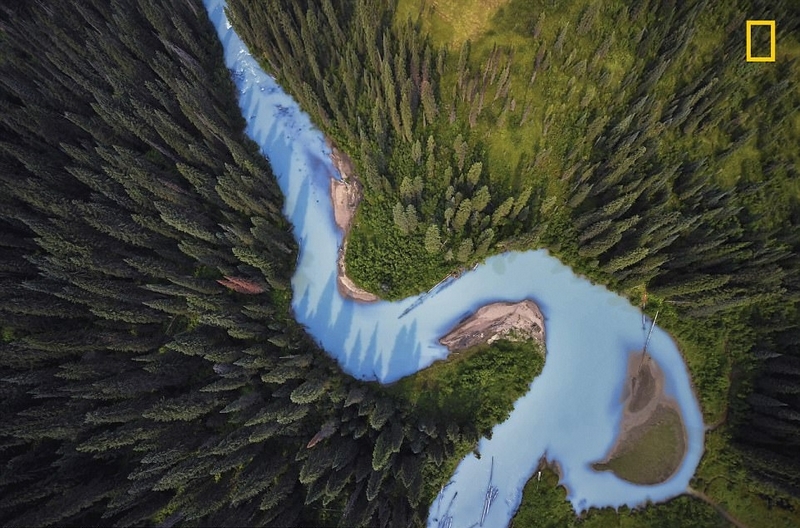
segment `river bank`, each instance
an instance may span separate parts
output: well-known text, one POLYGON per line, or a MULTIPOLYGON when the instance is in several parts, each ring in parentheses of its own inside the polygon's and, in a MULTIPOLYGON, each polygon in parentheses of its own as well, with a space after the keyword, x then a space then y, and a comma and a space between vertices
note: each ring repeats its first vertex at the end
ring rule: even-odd
POLYGON ((330 158, 333 165, 340 175, 340 181, 331 176, 330 183, 330 196, 332 202, 335 222, 343 234, 343 241, 337 256, 337 288, 342 296, 360 302, 369 303, 378 301, 379 297, 359 287, 346 274, 345 256, 349 231, 358 206, 362 198, 361 185, 356 177, 352 161, 346 154, 342 152, 328 140, 327 142, 331 152, 330 158))

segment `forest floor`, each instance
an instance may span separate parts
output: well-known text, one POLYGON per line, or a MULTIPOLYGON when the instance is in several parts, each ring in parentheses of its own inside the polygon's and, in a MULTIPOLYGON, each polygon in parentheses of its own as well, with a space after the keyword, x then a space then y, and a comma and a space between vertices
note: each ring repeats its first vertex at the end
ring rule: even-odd
POLYGON ((341 180, 331 177, 330 191, 336 225, 343 231, 343 242, 339 250, 337 261, 337 286, 342 296, 361 302, 374 302, 380 299, 376 295, 359 287, 347 276, 344 256, 346 252, 347 238, 355 214, 362 197, 361 186, 355 175, 353 164, 349 157, 329 142, 331 150, 331 160, 334 166, 341 176, 341 180))
POLYGON ((711 498, 703 492, 694 489, 690 486, 687 490, 687 495, 694 497, 705 502, 714 508, 720 515, 737 528, 746 528, 746 525, 739 520, 719 504, 719 502, 711 498))
POLYGON ((679 467, 686 453, 687 437, 677 403, 664 392, 664 375, 654 359, 641 353, 634 353, 629 356, 626 385, 623 395, 624 410, 619 435, 607 458, 593 467, 599 470, 611 470, 619 477, 637 484, 656 484, 667 480, 679 467))
POLYGON ((532 300, 525 300, 515 303, 501 302, 485 305, 456 325, 453 329, 440 339, 440 343, 447 347, 450 352, 458 351, 485 343, 490 344, 499 339, 518 340, 533 339, 539 342, 544 350, 544 318, 538 306, 532 300))

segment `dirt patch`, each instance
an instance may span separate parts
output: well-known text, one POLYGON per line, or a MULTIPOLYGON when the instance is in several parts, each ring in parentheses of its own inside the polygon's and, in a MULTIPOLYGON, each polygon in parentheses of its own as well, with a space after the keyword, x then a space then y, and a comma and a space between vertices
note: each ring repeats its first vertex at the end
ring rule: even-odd
POLYGON ((688 439, 677 402, 664 392, 664 375, 656 362, 648 355, 640 353, 631 353, 628 363, 626 386, 623 395, 624 408, 620 432, 614 445, 604 460, 592 466, 597 470, 611 470, 620 478, 638 484, 657 484, 670 478, 678 469, 685 455, 688 439))
POLYGON ((329 146, 331 150, 330 158, 341 179, 331 178, 331 195, 334 211, 335 223, 345 234, 349 229, 362 195, 360 183, 355 176, 353 164, 350 158, 329 142, 329 146))
POLYGON ((516 303, 501 302, 485 305, 456 325, 453 329, 440 339, 440 343, 448 348, 451 352, 473 347, 479 344, 490 343, 502 338, 512 340, 521 340, 534 339, 540 342, 544 346, 544 318, 538 306, 532 300, 524 300, 516 303))
POLYGON ((630 395, 627 408, 630 413, 638 413, 645 409, 649 403, 655 399, 657 388, 656 380, 652 372, 651 368, 639 368, 637 376, 630 378, 630 395))
POLYGON ((339 249, 337 261, 337 288, 342 296, 361 302, 375 302, 379 300, 377 296, 357 286, 346 274, 345 257, 347 242, 347 236, 357 209, 362 197, 361 186, 354 174, 353 164, 349 157, 329 142, 331 161, 341 177, 341 181, 331 177, 330 192, 334 213, 335 224, 343 231, 343 244, 339 249))

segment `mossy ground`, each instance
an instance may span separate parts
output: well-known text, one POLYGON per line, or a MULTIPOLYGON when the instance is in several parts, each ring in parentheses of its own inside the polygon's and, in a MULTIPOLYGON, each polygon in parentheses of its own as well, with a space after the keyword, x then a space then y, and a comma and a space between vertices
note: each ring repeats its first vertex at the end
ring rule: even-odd
POLYGON ((665 406, 659 406, 647 421, 629 431, 624 442, 620 445, 619 450, 608 462, 595 464, 594 470, 609 470, 622 479, 641 485, 657 484, 666 480, 677 470, 685 454, 686 445, 680 416, 675 409, 665 406))

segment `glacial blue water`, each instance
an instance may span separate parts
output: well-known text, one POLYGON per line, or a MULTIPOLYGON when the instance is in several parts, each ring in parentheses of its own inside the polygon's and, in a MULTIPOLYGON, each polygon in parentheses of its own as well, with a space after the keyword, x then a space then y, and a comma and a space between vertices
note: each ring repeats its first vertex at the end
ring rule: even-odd
POLYGON ((533 299, 545 315, 547 358, 543 373, 532 382, 528 393, 516 402, 511 417, 494 428, 491 440, 484 438, 479 443, 480 459, 471 454, 462 460, 449 483, 430 508, 428 524, 434 527, 450 516, 454 527, 469 527, 480 520, 492 465, 492 483, 499 490, 483 526, 506 526, 519 505, 522 489, 542 457, 559 462, 570 501, 577 512, 592 506, 636 506, 648 501, 662 501, 684 492, 703 452, 704 424, 682 357, 670 337, 656 326, 647 349, 664 371, 667 392, 678 401, 688 434, 688 451, 679 471, 666 482, 655 486, 639 486, 624 482, 608 472, 594 472, 589 465, 603 458, 613 443, 623 414, 620 400, 629 352, 641 349, 650 325, 643 329, 640 311, 621 297, 578 276, 545 251, 512 252, 493 257, 434 294, 396 302, 358 303, 341 297, 336 286, 336 256, 343 237, 334 222, 329 193, 330 177, 339 177, 331 163, 324 138, 298 106, 256 63, 224 17, 224 0, 204 0, 223 45, 226 63, 239 90, 240 106, 247 123, 247 132, 269 159, 285 197, 284 212, 292 223, 301 250, 292 284, 296 318, 347 373, 362 379, 388 383, 423 369, 449 352, 437 340, 463 317, 489 302, 533 299))

